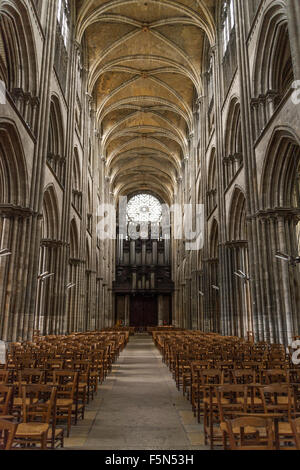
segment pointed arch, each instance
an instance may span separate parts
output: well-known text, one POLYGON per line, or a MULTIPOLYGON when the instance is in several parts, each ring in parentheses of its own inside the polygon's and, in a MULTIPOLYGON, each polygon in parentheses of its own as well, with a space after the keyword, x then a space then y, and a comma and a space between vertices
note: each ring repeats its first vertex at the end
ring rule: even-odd
POLYGON ((51 240, 58 240, 60 231, 60 216, 59 212, 57 195, 55 189, 53 185, 49 185, 46 189, 44 193, 42 215, 43 215, 42 228, 42 239, 51 240))
POLYGON ((238 186, 236 186, 232 195, 229 213, 229 224, 228 228, 229 234, 229 241, 247 241, 246 213, 246 201, 244 193, 238 186))
POLYGON ((216 150, 214 147, 211 151, 209 162, 208 171, 208 186, 209 190, 215 189, 217 187, 216 174, 216 150))
POLYGON ((261 25, 259 37, 257 43, 255 63, 253 75, 254 93, 254 97, 258 97, 264 95, 270 91, 274 92, 278 95, 275 101, 279 102, 293 81, 293 69, 290 46, 285 2, 281 1, 276 1, 266 11, 261 25))
POLYGON ((208 166, 207 181, 208 192, 207 193, 207 199, 208 215, 209 215, 213 212, 217 205, 217 179, 216 156, 216 150, 214 147, 211 152, 208 166))
POLYGON ((79 155, 77 147, 75 147, 74 150, 73 170, 72 178, 72 182, 73 190, 80 191, 81 189, 81 167, 79 155))
POLYGON ((18 132, 15 125, 13 123, 6 121, 0 122, 0 203, 5 204, 12 204, 24 207, 27 205, 28 193, 28 178, 27 171, 23 149, 18 132))
POLYGON ((90 242, 88 238, 86 238, 86 269, 89 270, 91 269, 91 253, 90 242))
POLYGON ((219 255, 218 255, 219 235, 219 229, 217 220, 214 217, 211 228, 210 233, 210 242, 209 246, 210 250, 210 258, 213 259, 218 259, 219 255))
POLYGON ((241 126, 241 119, 240 104, 237 97, 233 96, 230 102, 226 121, 224 141, 225 143, 225 156, 223 160, 224 182, 226 187, 228 187, 239 171, 243 163, 242 133, 241 126))
POLYGON ((60 183, 64 186, 65 176, 65 168, 64 145, 64 129, 61 108, 59 100, 57 96, 53 95, 51 99, 50 112, 50 116, 48 136, 47 161, 56 175, 60 183))
POLYGON ((262 209, 275 208, 291 208, 296 207, 294 194, 300 159, 300 139, 289 128, 281 127, 274 130, 267 152, 262 174, 261 191, 261 201, 262 209))
POLYGON ((75 218, 74 217, 71 221, 70 226, 70 259, 79 259, 79 237, 78 230, 75 218))
POLYGON ((242 146, 241 125, 241 121, 240 104, 238 99, 235 95, 230 101, 229 108, 226 121, 225 132, 225 151, 227 156, 234 155, 238 153, 242 153, 242 146))
POLYGON ((8 0, 3 0, 1 4, 0 19, 0 41, 2 46, 0 49, 0 77, 5 83, 8 91, 12 93, 17 90, 21 90, 25 93, 31 93, 33 97, 37 95, 38 81, 36 50, 31 23, 27 8, 22 0, 16 2, 12 2, 8 0))
POLYGON ((59 155, 63 155, 64 151, 64 128, 63 124, 61 108, 59 100, 57 96, 53 95, 51 98, 50 113, 50 120, 48 136, 48 154, 59 155))

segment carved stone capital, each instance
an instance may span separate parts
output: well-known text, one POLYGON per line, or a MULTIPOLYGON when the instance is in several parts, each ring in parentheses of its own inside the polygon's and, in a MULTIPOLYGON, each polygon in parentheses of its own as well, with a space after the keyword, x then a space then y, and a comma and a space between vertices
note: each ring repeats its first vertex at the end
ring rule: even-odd
POLYGON ((41 246, 51 248, 59 248, 63 246, 64 244, 63 242, 59 240, 43 239, 41 241, 41 246))
POLYGON ((35 212, 28 208, 24 208, 19 206, 17 206, 10 204, 0 204, 0 216, 3 218, 27 218, 36 214, 35 212))

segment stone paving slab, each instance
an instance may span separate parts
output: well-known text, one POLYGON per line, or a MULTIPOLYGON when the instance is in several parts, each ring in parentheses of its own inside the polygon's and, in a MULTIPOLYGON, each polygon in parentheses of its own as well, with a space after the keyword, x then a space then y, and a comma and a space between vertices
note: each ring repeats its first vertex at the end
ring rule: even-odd
POLYGON ((154 345, 150 336, 136 336, 131 338, 104 384, 100 386, 97 396, 87 407, 86 420, 79 422, 77 426, 72 427, 70 438, 65 439, 65 448, 77 450, 202 450, 207 449, 204 445, 204 438, 201 426, 193 415, 190 404, 177 389, 168 369, 162 362, 160 354, 154 345))

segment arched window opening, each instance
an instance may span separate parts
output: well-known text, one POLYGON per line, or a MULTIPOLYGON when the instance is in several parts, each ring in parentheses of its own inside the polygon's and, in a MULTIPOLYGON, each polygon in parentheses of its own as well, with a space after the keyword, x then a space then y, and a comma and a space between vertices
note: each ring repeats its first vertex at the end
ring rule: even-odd
POLYGON ((209 134, 211 133, 214 127, 215 120, 214 111, 214 84, 213 79, 214 81, 213 70, 213 57, 211 54, 209 62, 209 67, 207 73, 207 78, 208 100, 208 128, 209 134))
POLYGON ((139 223, 144 222, 161 222, 162 212, 161 204, 159 200, 153 196, 149 194, 139 194, 130 199, 127 206, 127 220, 130 222, 135 222, 139 223))
POLYGON ((207 215, 209 216, 213 213, 217 206, 217 181, 216 160, 215 149, 213 149, 210 160, 208 176, 208 180, 207 203, 207 215))
POLYGON ((66 163, 64 152, 64 137, 63 139, 64 132, 62 119, 60 105, 58 100, 54 95, 52 98, 50 110, 50 119, 48 135, 48 142, 47 161, 53 172, 56 176, 61 185, 64 187, 65 183, 66 163))
POLYGON ((82 202, 81 179, 81 167, 80 160, 77 148, 75 148, 74 151, 73 167, 72 176, 72 201, 73 205, 77 212, 81 215, 82 213, 82 202))
POLYGON ((229 1, 224 2, 223 9, 223 54, 224 56, 229 45, 231 33, 235 26, 234 9, 234 4, 233 0, 229 0, 229 1))
POLYGON ((223 72, 224 94, 226 95, 234 75, 236 71, 237 65, 236 40, 235 21, 234 0, 226 0, 223 4, 221 15, 222 34, 223 46, 223 72))
POLYGON ((275 99, 275 106, 279 105, 287 91, 291 89, 291 86, 294 79, 294 75, 293 68, 288 28, 287 23, 285 25, 280 33, 277 40, 277 44, 275 56, 274 72, 273 77, 273 88, 277 95, 275 99))
POLYGON ((237 175, 243 164, 242 136, 241 127, 240 105, 237 98, 233 98, 230 104, 229 109, 226 126, 225 136, 225 157, 223 158, 224 182, 226 188, 230 185, 237 175))
POLYGON ((146 239, 150 238, 155 239, 160 239, 162 236, 162 227, 163 215, 162 204, 156 197, 146 193, 141 193, 134 196, 128 201, 127 206, 126 214, 127 232, 129 239, 134 238, 139 238, 146 239))
MULTIPOLYGON (((296 173, 294 189, 293 200, 293 205, 295 208, 300 209, 300 162, 296 173)), ((296 225, 296 251, 295 256, 300 256, 300 217, 299 220, 297 224, 296 225)))
POLYGON ((66 91, 67 75, 69 57, 68 57, 70 41, 70 29, 71 11, 70 7, 69 0, 58 0, 57 19, 57 29, 56 40, 55 57, 54 64, 57 75, 61 86, 64 92, 66 91))
POLYGON ((209 314, 210 323, 212 331, 219 332, 220 330, 220 302, 219 279, 219 229, 217 221, 214 219, 211 227, 210 234, 210 242, 209 251, 210 255, 208 261, 208 272, 209 294, 210 316, 209 314))
POLYGON ((68 0, 60 0, 58 1, 58 5, 57 16, 58 22, 61 28, 61 34, 63 38, 65 46, 67 47, 67 44, 69 36, 69 26, 68 21, 69 23, 68 17, 69 19, 70 10, 68 0))
POLYGON ((253 81, 252 107, 254 130, 256 139, 259 137, 282 102, 288 99, 294 77, 287 18, 285 10, 281 4, 275 2, 267 11, 261 26, 260 36, 257 42, 253 81), (267 43, 270 47, 264 47, 267 43))

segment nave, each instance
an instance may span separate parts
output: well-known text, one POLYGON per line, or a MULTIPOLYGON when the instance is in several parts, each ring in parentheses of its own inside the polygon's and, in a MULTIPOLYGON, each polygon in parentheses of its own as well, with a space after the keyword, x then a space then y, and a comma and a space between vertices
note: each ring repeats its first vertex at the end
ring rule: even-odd
POLYGON ((70 450, 205 450, 203 433, 194 416, 189 403, 178 390, 166 365, 162 362, 162 358, 149 335, 130 336, 130 341, 113 367, 112 373, 101 387, 95 399, 87 408, 85 419, 72 429, 71 437, 65 439, 65 449, 70 450))
POLYGON ((61 336, 35 336, 31 342, 12 343, 6 353, 6 362, 0 366, 0 449, 11 450, 19 449, 118 450, 202 450, 206 449, 243 450, 300 450, 300 370, 296 352, 279 344, 248 341, 235 337, 167 327, 158 327, 142 332, 134 328, 119 328, 61 336))

